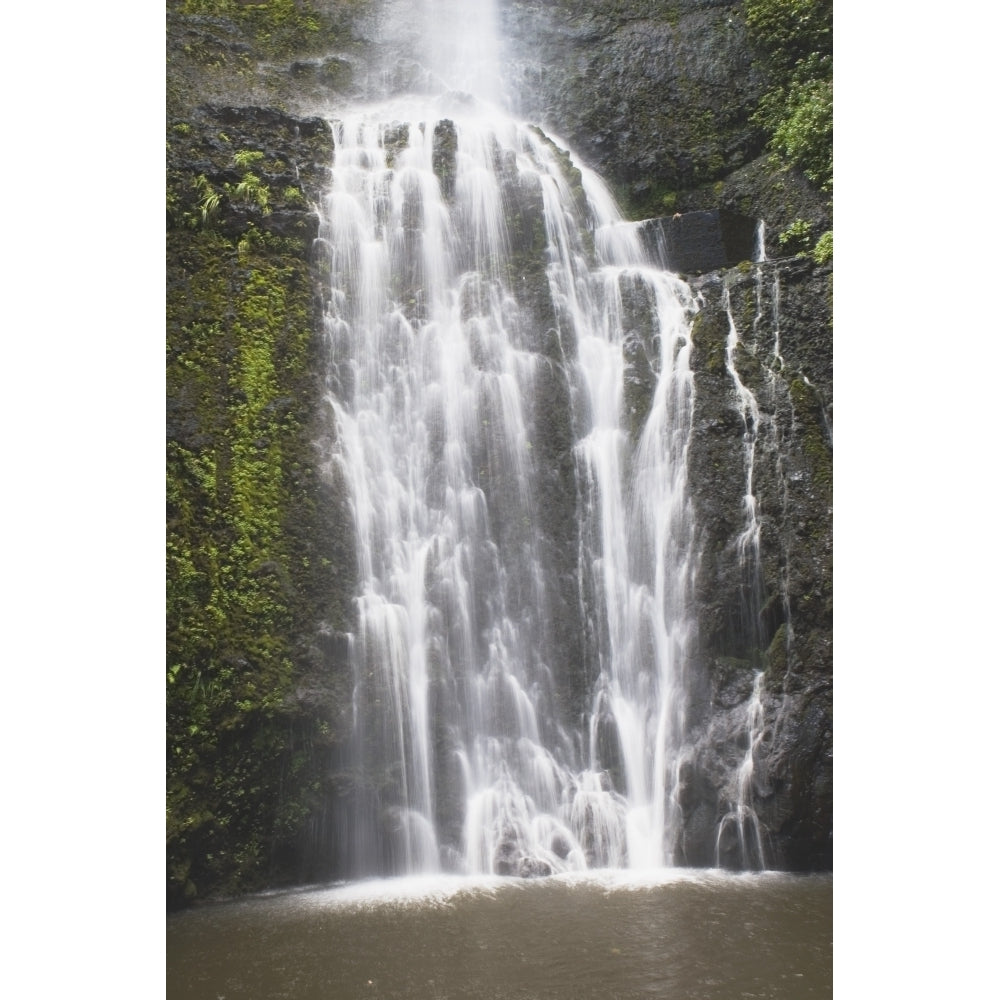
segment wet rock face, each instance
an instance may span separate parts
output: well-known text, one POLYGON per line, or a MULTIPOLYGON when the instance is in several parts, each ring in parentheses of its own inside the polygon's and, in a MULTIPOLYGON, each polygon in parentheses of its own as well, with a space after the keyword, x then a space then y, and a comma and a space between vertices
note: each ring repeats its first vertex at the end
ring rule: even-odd
POLYGON ((351 701, 345 668, 354 559, 342 484, 317 467, 313 442, 322 413, 318 369, 323 279, 312 251, 319 223, 313 206, 323 194, 333 148, 328 123, 259 107, 201 106, 167 117, 167 418, 168 548, 200 571, 198 591, 186 597, 184 574, 171 562, 168 577, 168 664, 177 665, 168 690, 168 902, 176 906, 198 897, 329 875, 331 808, 329 760, 351 701), (237 551, 232 541, 250 508, 271 542, 237 551), (220 599, 210 627, 202 629, 213 592, 264 608, 245 618, 220 599), (231 499, 248 477, 260 493, 268 482, 273 502, 242 505, 231 499), (231 712, 237 682, 224 683, 225 675, 251 679, 242 711, 231 712), (250 386, 262 386, 252 417, 247 415, 250 386), (188 469, 211 469, 207 490, 188 469), (218 587, 213 576, 221 563, 227 583, 218 587), (209 635, 210 646, 190 636, 209 635), (213 700, 200 692, 211 685, 213 700))
POLYGON ((627 201, 649 205, 646 215, 660 214, 655 207, 665 193, 708 183, 740 167, 759 153, 763 142, 748 122, 762 91, 748 49, 737 0, 677 0, 671 4, 649 0, 614 5, 601 0, 578 0, 552 3, 539 0, 499 0, 503 34, 511 40, 505 62, 520 104, 518 112, 551 128, 570 143, 599 172, 620 182, 627 201))
POLYGON ((797 259, 734 269, 706 276, 697 284, 705 302, 693 328, 696 403, 689 469, 689 485, 701 534, 701 557, 696 596, 699 642, 692 686, 692 756, 682 769, 681 803, 686 823, 680 853, 686 864, 732 864, 734 827, 717 834, 740 794, 733 781, 748 747, 747 710, 755 673, 765 672, 762 736, 753 757, 753 780, 747 804, 759 821, 767 866, 798 871, 832 867, 832 374, 829 270, 797 259), (747 527, 747 483, 755 500, 760 540, 757 556, 741 560, 739 539, 747 527), (756 420, 742 407, 736 380, 757 402, 756 420), (737 343, 730 342, 730 322, 737 328, 737 343))
MULTIPOLYGON (((750 804, 761 826, 768 867, 807 870, 832 866, 832 422, 831 273, 802 259, 748 267, 746 219, 766 218, 772 255, 774 234, 798 217, 820 232, 831 225, 826 202, 791 172, 777 182, 760 151, 761 138, 746 124, 763 89, 754 74, 734 0, 633 0, 497 0, 505 30, 513 39, 507 62, 525 115, 551 129, 655 221, 648 234, 661 241, 667 267, 704 276, 695 282, 705 302, 692 332, 696 403, 688 479, 701 535, 696 599, 699 642, 690 671, 691 754, 681 763, 678 795, 685 822, 676 857, 689 865, 734 864, 736 828, 717 833, 738 792, 732 779, 747 749, 747 707, 757 670, 765 671, 762 738, 755 756, 750 804), (760 524, 760 554, 750 571, 740 564, 738 542, 746 522, 747 444, 754 443, 751 480, 760 524), (751 427, 741 412, 729 360, 761 410, 751 427), (731 314, 741 340, 731 360, 726 352, 731 314), (726 211, 742 221, 737 235, 722 226, 726 211), (683 212, 678 221, 667 203, 673 191, 683 212)), ((168 171, 188 200, 180 209, 198 210, 193 180, 203 174, 217 194, 234 191, 247 175, 233 160, 240 150, 264 154, 251 170, 271 194, 267 210, 231 195, 216 225, 235 242, 251 225, 272 237, 311 244, 318 222, 308 204, 322 195, 332 153, 329 126, 319 117, 288 115, 272 107, 304 87, 315 97, 343 102, 356 94, 361 74, 358 51, 294 61, 266 71, 252 59, 245 41, 225 19, 171 17, 171 89, 193 104, 168 120, 168 171)), ((560 567, 560 587, 551 610, 554 645, 565 665, 561 700, 576 714, 586 709, 591 679, 571 555, 578 550, 577 522, 567 514, 575 491, 566 366, 574 345, 559 343, 539 248, 535 191, 508 198, 512 249, 518 255, 520 299, 540 340, 532 346, 548 358, 538 376, 536 448, 544 475, 537 500, 548 562, 560 567)), ((633 436, 645 418, 654 380, 647 302, 625 289, 627 396, 633 436)), ((304 630, 299 642, 317 662, 297 690, 302 705, 348 709, 349 697, 316 681, 346 663, 343 633, 304 630)), ((168 437, 195 451, 205 446, 206 424, 195 419, 186 394, 169 397, 168 437)), ((334 497, 319 493, 315 502, 324 537, 341 536, 339 565, 354 564, 334 497)), ((301 858, 330 841, 338 802, 324 800, 301 858)), ((546 862, 521 856, 512 841, 496 866, 509 875, 545 875, 546 862)), ((455 154, 443 140, 436 169, 447 188, 455 154)), ((321 303, 322 261, 303 254, 321 303)), ((181 283, 171 283, 168 295, 186 294, 181 283)))
POLYGON ((698 274, 733 266, 745 261, 754 260, 756 220, 731 212, 717 209, 674 214, 670 217, 651 219, 642 224, 639 231, 649 253, 666 269, 677 273, 698 274))
MULTIPOLYGON (((740 0, 630 0, 627 4, 602 0, 497 0, 503 33, 509 40, 504 62, 517 112, 561 137, 610 183, 629 217, 638 219, 720 209, 767 223, 767 252, 774 257, 783 252, 775 238, 797 219, 810 223, 814 238, 832 227, 830 200, 795 171, 776 172, 771 157, 765 153, 766 135, 753 124, 752 116, 768 86, 749 44, 740 0)), ((728 258, 711 264, 671 264, 684 273, 697 273, 751 259, 751 255, 728 258)))
POLYGON ((193 183, 200 174, 221 200, 217 217, 212 221, 224 236, 239 239, 251 225, 279 237, 303 240, 309 248, 318 231, 318 215, 310 206, 322 196, 332 154, 332 140, 329 124, 319 117, 295 117, 272 108, 246 107, 217 107, 204 105, 191 110, 184 120, 170 122, 167 161, 168 181, 195 201, 193 183), (238 191, 250 173, 256 182, 251 193, 257 192, 258 197, 241 197, 238 191))

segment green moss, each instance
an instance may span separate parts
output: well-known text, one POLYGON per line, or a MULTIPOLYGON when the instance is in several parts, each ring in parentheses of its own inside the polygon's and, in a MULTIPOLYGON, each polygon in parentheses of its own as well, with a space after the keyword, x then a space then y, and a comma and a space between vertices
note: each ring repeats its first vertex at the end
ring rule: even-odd
POLYGON ((754 121, 768 134, 770 147, 779 157, 783 165, 796 167, 823 192, 831 193, 833 181, 832 160, 833 101, 832 90, 832 0, 744 0, 743 7, 750 40, 758 55, 757 64, 769 77, 771 84, 754 115, 754 121))
POLYGON ((814 484, 832 497, 832 485, 833 473, 832 450, 827 439, 820 411, 821 403, 817 398, 814 390, 803 378, 792 380, 789 387, 795 418, 802 444, 803 452, 808 462, 810 475, 814 484))
POLYGON ((264 52, 273 55, 284 55, 305 49, 321 34, 325 20, 324 15, 313 6, 311 0, 267 0, 267 2, 246 4, 238 0, 184 0, 183 13, 210 15, 230 18, 248 29, 264 52))
POLYGON ((632 221, 653 218, 671 214, 676 210, 680 193, 673 187, 672 182, 662 182, 645 179, 639 183, 626 186, 619 186, 616 190, 616 197, 622 207, 623 214, 632 221))
POLYGON ((655 302, 649 286, 635 275, 623 274, 618 281, 621 304, 623 330, 627 331, 622 344, 623 359, 625 364, 622 402, 623 416, 633 444, 638 443, 647 420, 655 391, 657 378, 654 368, 658 330, 655 318, 655 302))
POLYGON ((782 623, 777 629, 765 654, 765 667, 769 689, 777 689, 782 678, 787 671, 788 663, 788 642, 789 636, 787 623, 782 623))
POLYGON ((263 160, 265 154, 261 151, 241 150, 233 154, 233 163, 240 171, 246 171, 255 164, 263 160))
POLYGON ((266 754, 281 757, 276 718, 290 687, 292 667, 287 637, 293 616, 286 597, 259 568, 267 561, 288 561, 282 536, 283 444, 294 427, 278 424, 266 409, 278 392, 275 364, 277 341, 309 337, 307 322, 296 331, 295 307, 288 300, 289 270, 260 263, 234 297, 229 274, 235 248, 215 233, 192 237, 209 261, 187 281, 188 302, 167 310, 180 324, 170 342, 167 376, 169 398, 185 403, 187 422, 202 429, 194 441, 169 440, 167 456, 168 531, 167 535, 168 719, 168 846, 178 871, 185 871, 185 893, 207 877, 215 888, 244 883, 266 860, 262 852, 266 838, 258 820, 241 808, 240 797, 254 802, 253 783, 241 792, 232 776, 248 770, 235 733, 252 732, 266 754), (239 858, 206 849, 213 840, 241 845, 239 858), (227 766, 210 777, 199 772, 206 760, 224 758, 227 766), (194 314, 231 318, 223 322, 190 321, 194 314), (205 859, 192 857, 195 842, 205 849, 205 859))
MULTIPOLYGON (((167 838, 169 899, 176 904, 202 895, 254 889, 286 875, 281 863, 315 805, 324 778, 332 732, 328 712, 300 707, 295 694, 312 663, 303 642, 323 619, 342 629, 348 625, 353 553, 324 545, 328 520, 337 514, 321 491, 312 451, 316 353, 314 304, 306 238, 269 232, 265 216, 248 228, 231 209, 239 187, 168 171, 168 202, 177 223, 167 233, 167 664, 167 838), (201 212, 208 194, 218 195, 214 214, 201 212)), ((233 159, 247 178, 262 158, 245 149, 233 159)))
POLYGON ((435 126, 433 136, 432 169, 438 178, 443 196, 447 199, 453 198, 456 175, 457 132, 452 121, 446 119, 439 121, 435 126))
POLYGON ((583 187, 582 173, 573 163, 569 152, 559 147, 537 126, 531 124, 530 129, 552 150, 559 165, 561 173, 569 188, 578 212, 582 215, 586 213, 586 199, 583 187))
POLYGON ((695 316, 691 328, 691 338, 695 353, 694 364, 696 368, 713 375, 719 375, 725 373, 725 356, 728 333, 724 315, 716 310, 704 309, 695 316))
POLYGON ((815 263, 822 265, 830 262, 833 258, 833 235, 832 231, 826 231, 820 237, 810 254, 815 263))
POLYGON ((778 244, 786 253, 793 254, 804 253, 811 243, 812 224, 798 217, 784 230, 777 237, 778 244))

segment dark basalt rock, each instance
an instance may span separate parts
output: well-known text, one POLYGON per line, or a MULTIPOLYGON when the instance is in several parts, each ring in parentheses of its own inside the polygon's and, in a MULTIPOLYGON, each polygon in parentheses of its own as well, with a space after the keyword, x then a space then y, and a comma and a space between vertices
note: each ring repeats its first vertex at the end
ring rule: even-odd
POLYGON ((760 824, 768 867, 790 870, 823 870, 832 867, 832 551, 831 546, 832 386, 830 271, 804 258, 737 268, 707 275, 695 284, 704 302, 692 328, 695 407, 688 482, 701 534, 701 561, 695 597, 699 641, 691 674, 691 757, 682 768, 678 798, 684 815, 679 855, 687 865, 734 864, 733 844, 720 843, 716 858, 716 836, 737 795, 732 780, 748 746, 747 711, 756 671, 764 670, 762 738, 754 758, 754 788, 750 804, 760 824), (760 551, 754 579, 740 563, 736 541, 744 526, 748 433, 754 441, 752 481, 760 529, 760 551), (740 338, 731 360, 742 384, 752 390, 760 411, 757 425, 745 422, 726 356, 730 317, 740 338))
POLYGON ((663 195, 712 183, 760 154, 764 138, 750 121, 764 86, 752 62, 738 0, 680 0, 668 6, 649 0, 614 5, 601 0, 550 3, 542 0, 507 0, 499 5, 503 32, 509 40, 505 60, 520 102, 518 112, 563 136, 600 174, 617 182, 626 201, 652 215, 663 195))
MULTIPOLYGON (((716 835, 732 801, 732 777, 747 747, 747 708, 757 670, 765 671, 764 718, 751 804, 764 832, 768 864, 797 871, 832 867, 832 422, 831 271, 805 258, 745 266, 754 257, 754 223, 766 220, 767 254, 778 256, 777 233, 799 218, 817 235, 832 226, 828 201, 792 170, 776 176, 750 118, 764 87, 752 65, 737 0, 679 0, 668 7, 652 0, 610 4, 603 0, 500 0, 500 15, 511 42, 507 60, 524 116, 551 128, 613 185, 635 217, 652 216, 640 229, 667 268, 690 276, 704 303, 692 331, 696 403, 688 475, 701 556, 694 597, 698 628, 689 666, 689 751, 681 764, 677 797, 684 818, 676 855, 683 864, 716 864, 716 835), (737 538, 744 524, 744 441, 748 431, 756 434, 753 481, 761 527, 758 601, 738 558, 737 538), (741 338, 733 363, 760 405, 759 425, 747 428, 727 365, 725 291, 741 338)), ((318 222, 308 203, 322 196, 333 151, 329 123, 315 114, 359 94, 368 61, 362 49, 291 57, 285 66, 263 65, 231 21, 169 13, 168 174, 171 188, 188 200, 178 210, 196 211, 191 181, 202 174, 220 195, 241 181, 232 156, 241 149, 263 152, 253 169, 271 194, 270 211, 228 200, 216 224, 234 242, 250 228, 301 245, 301 260, 320 290, 323 258, 309 247, 318 222), (305 200, 285 196, 295 186, 305 200), (278 107, 311 109, 291 115, 278 107)), ((529 321, 524 341, 546 358, 538 377, 535 450, 541 473, 536 501, 547 561, 559 569, 559 591, 551 597, 551 661, 567 716, 587 710, 596 668, 588 660, 588 624, 580 610, 574 554, 578 551, 569 368, 576 346, 561 326, 546 283, 539 193, 511 175, 503 183, 519 301, 529 321)), ((326 679, 347 672, 347 611, 325 608, 338 625, 301 627, 301 674, 286 707, 334 722, 329 745, 311 731, 302 753, 326 763, 349 724, 350 694, 326 679)), ((635 426, 642 426, 655 380, 647 305, 625 289, 627 402, 635 426)), ((342 483, 323 481, 309 495, 310 522, 289 529, 332 539, 336 566, 354 566, 342 483)), ((297 859, 282 869, 314 876, 349 800, 325 796, 302 827, 297 859)), ((168 440, 194 452, 207 447, 214 431, 196 412, 204 388, 185 380, 168 396, 168 440)), ((498 849, 494 870, 517 878, 549 875, 548 862, 527 856, 512 836, 498 849)), ((188 295, 188 230, 178 223, 170 237, 177 245, 168 276, 168 297, 188 295)), ((447 194, 456 154, 442 121, 435 167, 447 194)), ((421 69, 402 57, 389 69, 386 86, 413 84, 421 69)), ((615 777, 619 751, 607 726, 599 726, 600 757, 615 777)), ((735 843, 723 837, 718 860, 735 864, 735 843)), ((448 693, 435 685, 432 695, 446 718, 448 693)), ((351 777, 339 771, 322 779, 341 788, 351 777)), ((558 858, 570 853, 564 839, 551 845, 558 858)), ((459 842, 458 828, 444 831, 447 842, 459 842)), ((459 814, 442 796, 442 814, 459 814)), ((260 577, 284 581, 262 565, 260 577)), ((198 892, 212 891, 207 871, 198 892)))
POLYGON ((552 867, 546 862, 536 858, 525 857, 520 859, 518 866, 518 876, 525 878, 531 878, 544 877, 552 874, 552 867))
POLYGON ((753 259, 756 224, 752 219, 725 210, 707 210, 687 213, 678 213, 668 218, 651 219, 641 224, 639 230, 648 250, 665 269, 684 274, 699 274, 732 266, 753 259))

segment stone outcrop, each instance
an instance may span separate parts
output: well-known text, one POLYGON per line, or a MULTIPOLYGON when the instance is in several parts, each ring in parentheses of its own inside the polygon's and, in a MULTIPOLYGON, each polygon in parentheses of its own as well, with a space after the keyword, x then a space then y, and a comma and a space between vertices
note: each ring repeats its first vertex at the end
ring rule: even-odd
POLYGON ((741 5, 733 0, 637 0, 625 4, 597 0, 549 3, 541 0, 501 0, 504 34, 510 39, 508 61, 514 69, 514 86, 522 113, 562 137, 603 176, 614 180, 626 204, 649 215, 663 214, 663 197, 710 184, 744 165, 762 151, 762 137, 748 122, 762 91, 762 81, 753 66, 739 12, 741 5))
POLYGON ((747 747, 746 708, 756 671, 764 671, 764 734, 754 761, 753 809, 765 830, 765 852, 770 866, 798 871, 832 867, 832 397, 830 270, 800 258, 732 269, 706 276, 696 283, 706 303, 694 322, 696 409, 689 478, 703 539, 697 598, 699 636, 696 695, 693 710, 695 752, 686 767, 684 796, 686 861, 698 865, 715 863, 712 834, 736 797, 731 778, 747 747), (760 530, 759 558, 742 566, 738 542, 747 522, 748 455, 752 454, 751 484, 760 530), (745 418, 733 372, 755 398, 759 409, 757 422, 745 418), (738 332, 738 344, 727 352, 731 318, 738 332))
MULTIPOLYGON (((701 531, 698 581, 698 643, 692 660, 691 755, 682 763, 683 862, 694 865, 735 864, 731 844, 715 854, 716 832, 737 795, 731 777, 746 751, 747 707, 758 670, 765 673, 763 726, 749 804, 760 823, 768 865, 801 871, 832 867, 832 271, 803 257, 752 264, 751 225, 765 221, 767 255, 779 255, 776 234, 799 218, 818 233, 831 226, 829 202, 792 170, 775 175, 750 116, 764 88, 748 51, 736 0, 551 0, 500 0, 500 15, 511 44, 506 58, 523 114, 576 149, 619 193, 670 267, 691 276, 704 301, 693 330, 696 409, 689 481, 701 531), (759 556, 749 569, 739 559, 739 538, 746 525, 747 441, 754 443, 751 481, 760 525, 759 556), (732 372, 757 400, 760 418, 748 426, 732 372), (730 317, 740 342, 729 357, 730 317)), ((237 311, 255 273, 245 254, 256 254, 257 273, 284 274, 316 335, 310 350, 319 352, 324 261, 311 248, 332 145, 327 122, 308 109, 341 105, 368 91, 367 62, 387 4, 327 3, 330 29, 316 48, 266 59, 255 40, 230 19, 168 13, 168 60, 168 439, 187 456, 225 450, 240 389, 234 381, 237 311), (207 368, 178 331, 195 328, 229 330, 207 368), (233 159, 239 151, 263 154, 249 169, 233 159), (226 294, 204 295, 209 276, 226 294)), ((329 874, 322 846, 330 842, 338 791, 330 763, 347 727, 350 696, 344 677, 353 559, 341 488, 311 446, 323 411, 316 377, 300 367, 285 369, 263 419, 282 441, 286 550, 247 569, 255 588, 297 597, 281 626, 292 674, 282 677, 284 706, 278 719, 218 717, 220 739, 187 735, 206 695, 200 675, 180 698, 184 675, 171 676, 170 750, 202 781, 210 753, 213 767, 250 767, 237 738, 288 740, 285 745, 258 753, 259 772, 244 775, 254 798, 236 806, 187 793, 171 804, 184 815, 169 857, 172 899, 329 874), (310 426, 292 428, 290 401, 309 401, 310 426), (315 546, 315 531, 335 540, 323 553, 315 546)), ((535 446, 550 460, 549 493, 562 496, 572 475, 570 429, 552 400, 566 392, 556 350, 535 345, 554 359, 539 389, 539 418, 552 432, 535 446)), ((232 543, 201 487, 227 481, 224 464, 210 472, 185 466, 184 530, 232 543)), ((654 379, 637 325, 628 344, 628 396, 638 423, 654 379)), ((566 598, 555 625, 562 646, 581 644, 577 610, 566 598)), ((573 525, 543 503, 554 550, 572 548, 573 525)), ((258 664, 234 633, 226 672, 258 664)), ((393 87, 419 74, 411 58, 379 85, 393 87)), ((200 566, 182 564, 179 576, 197 571, 191 599, 203 600, 200 566)), ((546 295, 537 296, 539 330, 551 327, 546 295)), ((566 702, 581 708, 583 676, 571 683, 566 702)), ((283 364, 292 348, 283 331, 273 354, 283 364)), ((510 856, 510 873, 545 874, 510 856)), ((514 249, 535 252, 528 228, 514 249)), ((250 442, 266 453, 273 439, 262 434, 250 442)))
POLYGON ((767 222, 768 255, 781 254, 773 238, 799 217, 813 224, 814 237, 832 227, 829 200, 794 171, 777 171, 764 150, 765 136, 751 118, 767 85, 749 46, 740 0, 631 0, 614 4, 600 0, 499 0, 500 18, 508 41, 506 59, 518 112, 570 145, 614 188, 625 210, 634 219, 718 209, 767 222))
POLYGON ((648 252, 664 269, 678 273, 695 275, 732 266, 754 259, 757 250, 755 243, 756 223, 754 219, 723 210, 706 210, 684 213, 675 213, 672 217, 651 219, 641 223, 639 231, 648 252))
POLYGON ((354 560, 340 485, 319 463, 312 443, 321 431, 322 278, 313 248, 333 140, 322 118, 298 118, 270 108, 202 106, 168 122, 167 183, 167 401, 168 900, 172 905, 203 896, 328 875, 329 756, 342 731, 340 719, 350 700, 342 669, 354 560))

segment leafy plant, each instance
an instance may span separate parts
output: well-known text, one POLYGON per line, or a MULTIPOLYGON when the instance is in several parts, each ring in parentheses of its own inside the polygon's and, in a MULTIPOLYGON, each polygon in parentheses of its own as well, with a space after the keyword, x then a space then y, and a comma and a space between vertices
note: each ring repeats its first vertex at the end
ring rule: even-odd
POLYGON ((801 169, 805 176, 826 193, 832 192, 832 156, 833 104, 832 83, 824 80, 811 80, 804 83, 793 83, 787 91, 781 111, 774 124, 774 133, 771 141, 772 147, 788 161, 801 169))
MULTIPOLYGON (((185 292, 168 296, 167 395, 198 434, 171 434, 167 447, 167 661, 167 875, 171 906, 208 894, 247 891, 287 875, 285 855, 301 830, 325 771, 331 726, 324 713, 298 707, 290 696, 303 669, 297 643, 329 609, 334 566, 297 568, 291 589, 291 567, 301 567, 310 555, 318 515, 310 489, 311 436, 304 425, 308 406, 294 405, 312 390, 311 286, 306 247, 250 227, 237 242, 218 227, 176 229, 168 233, 168 268, 185 292)), ((194 216, 195 194, 189 181, 176 189, 194 216)), ((212 187, 203 179, 197 186, 203 197, 212 187)), ((227 195, 220 184, 215 192, 225 204, 227 195)))
POLYGON ((186 223, 192 228, 196 228, 199 224, 204 227, 208 227, 218 214, 221 206, 221 195, 213 188, 205 175, 200 173, 192 182, 197 200, 195 215, 186 214, 184 218, 186 223))
POLYGON ((792 224, 778 235, 777 240, 778 244, 791 255, 804 252, 809 246, 812 228, 812 223, 802 219, 795 219, 792 224))
POLYGON ((226 185, 227 190, 233 199, 248 204, 253 204, 260 208, 263 215, 270 215, 270 191, 266 184, 255 174, 248 172, 237 185, 226 185))
POLYGON ((240 150, 233 155, 233 162, 237 168, 244 171, 249 169, 252 165, 259 162, 265 157, 263 151, 240 150))
POLYGON ((239 262, 245 264, 254 247, 262 242, 261 235, 257 229, 251 225, 237 243, 237 253, 239 262))
POLYGON ((782 161, 797 168, 824 193, 832 193, 833 178, 832 157, 832 0, 744 0, 744 12, 750 38, 758 53, 758 64, 768 72, 773 84, 763 98, 754 117, 755 122, 769 134, 769 145, 782 161))
POLYGON ((792 224, 778 235, 777 240, 780 247, 790 254, 810 257, 816 264, 824 264, 833 259, 833 233, 829 230, 823 233, 812 246, 813 224, 803 219, 795 219, 792 224))
POLYGON ((833 257, 833 235, 832 231, 826 231, 820 237, 810 254, 815 263, 820 264, 828 263, 833 257))
POLYGON ((763 53, 772 71, 788 76, 798 63, 816 53, 827 54, 832 53, 832 0, 744 0, 744 13, 752 41, 763 53))

